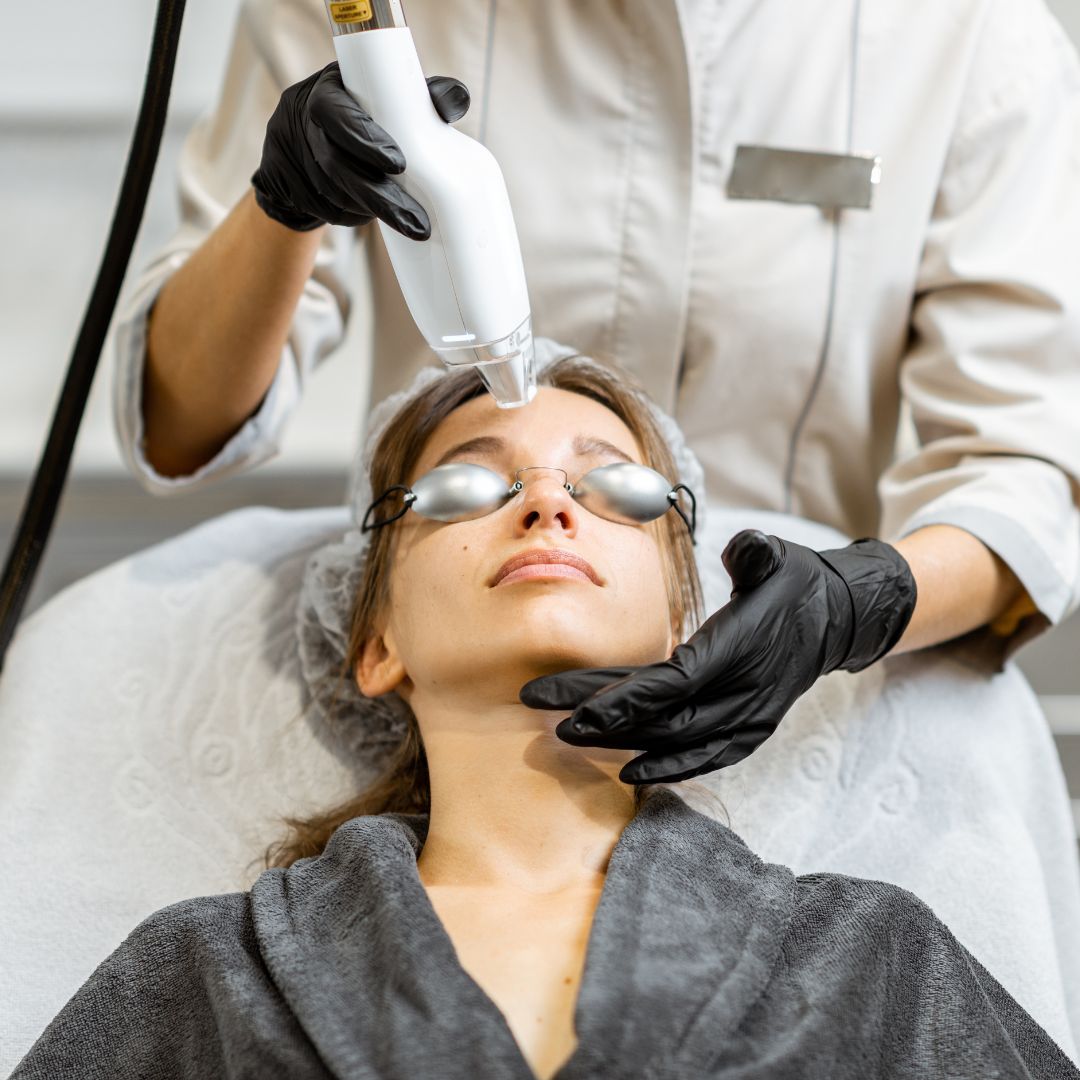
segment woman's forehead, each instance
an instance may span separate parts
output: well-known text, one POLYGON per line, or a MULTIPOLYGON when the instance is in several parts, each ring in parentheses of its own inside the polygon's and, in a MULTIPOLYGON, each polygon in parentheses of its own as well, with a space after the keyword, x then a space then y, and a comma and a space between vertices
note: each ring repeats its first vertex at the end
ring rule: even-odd
POLYGON ((627 425, 604 404, 583 395, 553 387, 539 387, 535 398, 530 404, 516 409, 499 409, 489 394, 472 399, 456 409, 437 426, 424 448, 421 463, 430 469, 458 445, 467 442, 478 444, 480 451, 494 455, 524 453, 572 456, 590 440, 609 443, 632 460, 642 461, 641 449, 627 425))

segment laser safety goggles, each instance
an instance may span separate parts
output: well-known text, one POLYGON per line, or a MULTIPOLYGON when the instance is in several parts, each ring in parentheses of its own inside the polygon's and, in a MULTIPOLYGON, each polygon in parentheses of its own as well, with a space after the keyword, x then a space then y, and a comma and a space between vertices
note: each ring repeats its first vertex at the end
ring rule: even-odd
POLYGON ((369 506, 360 529, 364 533, 396 521, 410 509, 425 518, 442 522, 460 522, 475 519, 496 511, 524 489, 521 473, 542 470, 562 473, 562 485, 578 504, 600 517, 624 524, 642 524, 658 518, 673 507, 685 523, 695 544, 696 498, 685 484, 672 484, 658 472, 642 464, 619 462, 593 468, 583 475, 576 485, 570 483, 565 469, 539 466, 517 469, 514 482, 508 489, 505 477, 485 467, 470 463, 450 463, 436 467, 415 481, 411 488, 401 484, 390 487, 369 506), (401 493, 403 505, 394 515, 378 521, 370 520, 377 507, 396 493, 401 493), (687 492, 691 505, 691 517, 687 517, 679 502, 679 490, 687 492))

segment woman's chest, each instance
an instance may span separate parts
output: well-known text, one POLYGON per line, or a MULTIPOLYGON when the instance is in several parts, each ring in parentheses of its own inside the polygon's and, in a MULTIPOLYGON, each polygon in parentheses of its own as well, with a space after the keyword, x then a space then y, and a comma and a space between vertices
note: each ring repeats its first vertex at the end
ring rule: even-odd
POLYGON ((474 891, 446 890, 428 888, 429 897, 454 947, 460 964, 502 1013, 526 1061, 539 1078, 549 1078, 569 1057, 577 1045, 574 1014, 593 916, 600 892, 560 900, 501 896, 478 897, 474 891))

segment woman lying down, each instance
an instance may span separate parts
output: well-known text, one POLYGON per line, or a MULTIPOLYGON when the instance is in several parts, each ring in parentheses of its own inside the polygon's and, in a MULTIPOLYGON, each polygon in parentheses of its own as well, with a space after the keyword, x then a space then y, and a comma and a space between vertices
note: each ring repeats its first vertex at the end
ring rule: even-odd
POLYGON ((1053 1041, 916 896, 892 885, 826 873, 796 877, 785 867, 762 862, 729 828, 684 803, 676 785, 628 786, 617 776, 636 751, 572 746, 552 733, 564 714, 524 707, 518 690, 534 677, 571 668, 651 663, 665 658, 702 616, 691 534, 695 516, 684 491, 660 502, 647 522, 627 502, 627 477, 677 491, 678 474, 661 415, 623 375, 580 357, 563 358, 540 370, 537 399, 525 410, 499 411, 471 371, 427 374, 375 441, 361 585, 353 598, 348 670, 366 698, 394 693, 407 704, 407 732, 376 786, 313 822, 296 822, 249 892, 187 899, 147 917, 91 975, 15 1069, 16 1080, 101 1077, 420 1078, 644 1077, 959 1078, 1080 1076, 1053 1041))

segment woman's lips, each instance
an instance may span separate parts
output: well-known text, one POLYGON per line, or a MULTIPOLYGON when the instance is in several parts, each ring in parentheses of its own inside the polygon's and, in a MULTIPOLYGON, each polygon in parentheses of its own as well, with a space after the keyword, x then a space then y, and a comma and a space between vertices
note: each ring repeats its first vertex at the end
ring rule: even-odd
POLYGON ((592 584, 591 578, 577 567, 564 563, 535 563, 520 567, 505 576, 498 582, 499 586, 511 584, 520 581, 535 579, 551 580, 556 579, 570 579, 582 581, 592 584))
POLYGON ((554 548, 535 548, 518 554, 505 561, 495 576, 492 585, 496 586, 508 580, 524 580, 530 578, 583 578, 597 585, 603 584, 590 562, 573 552, 554 548), (530 570, 528 574, 520 574, 525 570, 530 570))

